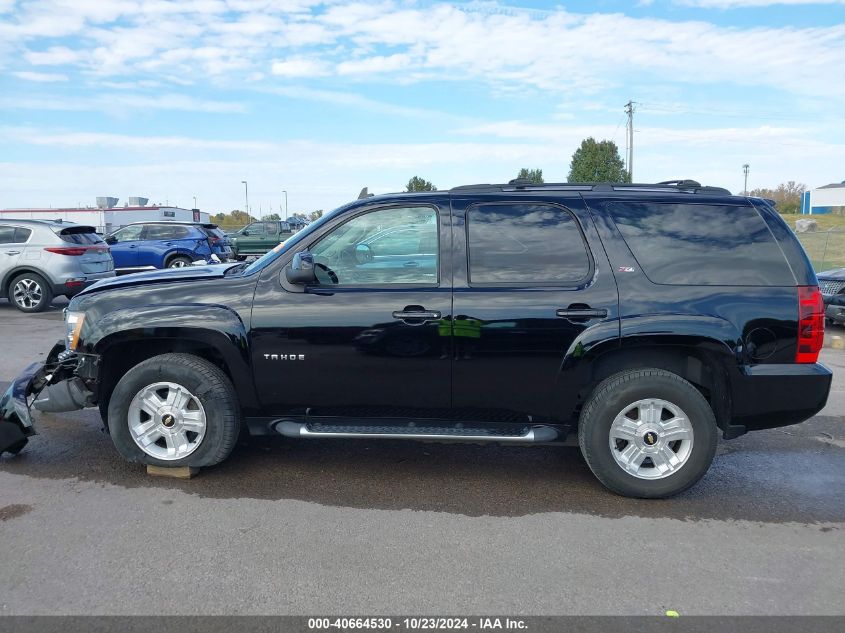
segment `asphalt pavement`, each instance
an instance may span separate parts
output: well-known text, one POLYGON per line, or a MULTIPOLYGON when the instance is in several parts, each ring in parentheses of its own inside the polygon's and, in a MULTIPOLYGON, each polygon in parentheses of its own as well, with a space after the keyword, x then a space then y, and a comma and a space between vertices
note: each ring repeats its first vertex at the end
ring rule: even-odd
MULTIPOLYGON (((0 459, 0 614, 514 614, 663 614, 670 609, 683 614, 845 614, 845 352, 825 348, 821 360, 834 369, 834 386, 827 408, 805 424, 749 434, 721 444, 713 466, 699 485, 672 500, 648 501, 621 498, 599 486, 575 448, 529 448, 366 441, 251 439, 239 445, 228 461, 188 482, 148 477, 142 467, 125 463, 115 452, 95 410, 37 417, 40 432, 19 456, 0 459)), ((60 306, 42 315, 24 315, 0 300, 0 388, 63 336, 60 306)), ((829 332, 845 337, 845 327, 829 332)))

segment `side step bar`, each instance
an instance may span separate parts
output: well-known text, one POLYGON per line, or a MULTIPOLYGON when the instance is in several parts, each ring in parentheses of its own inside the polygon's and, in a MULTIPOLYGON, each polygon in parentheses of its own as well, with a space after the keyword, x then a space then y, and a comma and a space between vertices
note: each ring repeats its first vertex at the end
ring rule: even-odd
POLYGON ((274 425, 275 431, 286 437, 299 438, 354 438, 405 439, 425 441, 518 444, 531 444, 552 442, 558 438, 559 434, 557 430, 548 426, 537 425, 524 427, 517 433, 509 429, 498 432, 493 428, 436 427, 354 425, 331 425, 319 423, 308 423, 290 420, 281 420, 274 425))

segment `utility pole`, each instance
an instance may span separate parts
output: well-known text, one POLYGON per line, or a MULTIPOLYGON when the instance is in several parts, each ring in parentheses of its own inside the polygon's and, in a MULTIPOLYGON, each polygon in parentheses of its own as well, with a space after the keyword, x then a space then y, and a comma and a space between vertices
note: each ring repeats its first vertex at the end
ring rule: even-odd
POLYGON ((250 215, 248 199, 248 185, 247 181, 241 181, 245 186, 245 203, 246 207, 245 212, 249 215, 250 215))
POLYGON ((749 170, 750 166, 746 163, 747 164, 743 164, 744 182, 744 186, 743 195, 748 195, 748 191, 747 186, 749 170))
POLYGON ((288 216, 288 195, 286 190, 283 190, 283 191, 285 198, 285 216, 282 220, 286 220, 288 216))
POLYGON ((627 124, 627 130, 628 134, 627 139, 627 169, 629 178, 629 182, 633 182, 633 135, 634 131, 633 124, 633 116, 636 103, 630 100, 625 106, 625 111, 628 117, 627 124))

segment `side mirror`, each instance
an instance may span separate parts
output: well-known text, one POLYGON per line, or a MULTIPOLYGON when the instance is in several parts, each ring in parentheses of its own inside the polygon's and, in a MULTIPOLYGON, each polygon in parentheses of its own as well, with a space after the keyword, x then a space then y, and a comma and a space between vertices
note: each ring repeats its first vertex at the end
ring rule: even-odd
POLYGON ((105 242, 108 244, 115 244, 119 241, 112 235, 105 237, 105 242))
POLYGON ((307 251, 302 251, 295 254, 291 264, 286 268, 285 273, 287 281, 293 284, 299 284, 304 285, 316 282, 313 254, 307 251))
POLYGON ((250 234, 249 231, 245 230, 241 232, 241 235, 248 236, 250 234))
POLYGON ((365 264, 373 261, 373 255, 372 250, 370 246, 366 244, 361 243, 356 245, 354 253, 356 262, 359 264, 365 264))

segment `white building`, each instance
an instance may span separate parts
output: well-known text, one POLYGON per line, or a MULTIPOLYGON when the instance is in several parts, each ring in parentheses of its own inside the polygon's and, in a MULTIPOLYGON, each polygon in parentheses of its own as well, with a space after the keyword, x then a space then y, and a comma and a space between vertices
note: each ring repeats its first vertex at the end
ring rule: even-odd
POLYGON ((834 183, 811 190, 805 192, 802 197, 802 201, 801 214, 823 214, 830 213, 833 207, 845 207, 845 182, 840 183, 834 183))
POLYGON ((210 221, 210 214, 194 209, 186 209, 172 206, 148 205, 146 198, 130 198, 130 205, 120 207, 114 206, 118 200, 114 198, 98 198, 98 207, 66 208, 50 208, 0 209, 0 219, 6 218, 54 220, 59 219, 66 222, 94 226, 99 233, 107 234, 121 227, 134 222, 168 220, 206 222, 210 221))

